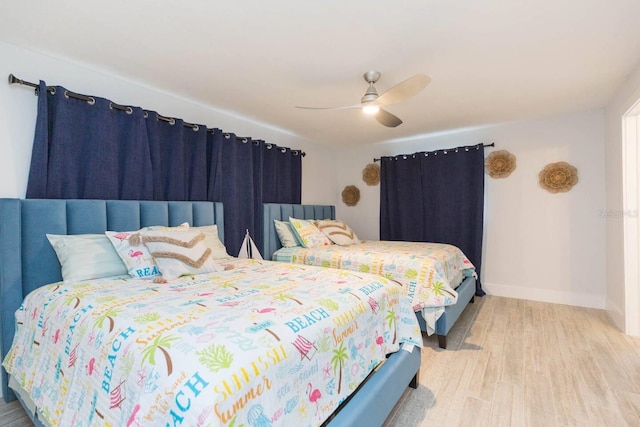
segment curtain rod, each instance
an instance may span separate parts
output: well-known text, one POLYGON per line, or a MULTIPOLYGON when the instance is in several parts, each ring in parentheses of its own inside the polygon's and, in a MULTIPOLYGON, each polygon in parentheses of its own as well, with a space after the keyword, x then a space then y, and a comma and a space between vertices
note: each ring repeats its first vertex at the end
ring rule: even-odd
MULTIPOLYGON (((486 144, 483 144, 483 147, 495 147, 495 143, 491 142, 493 143, 486 144)), ((382 159, 380 158, 374 158, 373 161, 376 162, 380 161, 382 159)), ((452 150, 450 149, 445 149, 448 150, 452 150)), ((437 151, 439 150, 434 150, 437 151)))
MULTIPOLYGON (((34 83, 17 78, 13 74, 9 74, 8 79, 8 84, 18 84, 31 87, 35 89, 37 95, 39 85, 34 83)), ((94 97, 77 94, 69 91, 65 91, 65 96, 85 101, 92 105, 96 102, 94 97)), ((131 114, 134 110, 129 106, 125 106, 110 102, 110 108, 111 108, 131 114)), ((173 125, 175 123, 175 119, 157 114, 157 119, 164 121, 173 125)), ((183 122, 183 125, 192 129, 195 131, 199 130, 199 125, 186 122, 183 122)), ((275 144, 265 143, 268 149, 274 148, 287 149, 284 147, 280 147, 275 144)), ((302 157, 306 157, 306 152, 299 150, 291 150, 294 154, 299 153, 302 157)), ((47 87, 47 91, 55 95, 55 87, 47 87)), ((247 137, 236 137, 244 142, 246 142, 252 138, 247 137)), ((212 133, 216 130, 208 127, 207 132, 212 133)), ((144 109, 144 117, 148 118, 148 112, 144 109)), ((228 139, 231 134, 229 133, 222 134, 228 139)), ((260 140, 254 140, 254 144, 258 144, 260 140)))

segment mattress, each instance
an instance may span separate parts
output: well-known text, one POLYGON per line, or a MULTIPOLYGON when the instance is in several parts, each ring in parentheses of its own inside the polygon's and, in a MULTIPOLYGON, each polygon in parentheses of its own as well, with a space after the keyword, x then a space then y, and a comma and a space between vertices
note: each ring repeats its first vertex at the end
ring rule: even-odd
POLYGON ((320 425, 391 352, 421 346, 420 330, 406 295, 395 281, 367 274, 353 275, 334 270, 253 260, 229 260, 227 270, 203 275, 183 277, 160 285, 148 279, 104 279, 67 284, 59 283, 43 286, 29 294, 16 314, 17 328, 13 346, 2 364, 37 407, 48 426, 137 425, 320 425))

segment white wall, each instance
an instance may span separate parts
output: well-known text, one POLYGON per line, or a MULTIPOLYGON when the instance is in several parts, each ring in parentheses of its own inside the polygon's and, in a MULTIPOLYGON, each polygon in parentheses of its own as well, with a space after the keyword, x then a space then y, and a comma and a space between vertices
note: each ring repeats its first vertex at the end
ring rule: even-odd
POLYGON ((592 307, 604 308, 606 297, 605 272, 605 221, 602 215, 605 207, 604 160, 604 111, 596 110, 540 120, 516 122, 429 136, 411 141, 401 141, 345 150, 338 165, 339 192, 345 185, 355 184, 361 189, 361 200, 356 207, 348 207, 340 201, 337 206, 337 217, 347 221, 361 238, 375 239, 379 238, 379 186, 369 187, 361 180, 362 169, 376 157, 473 144, 495 142, 497 147, 487 149, 486 155, 492 150, 507 149, 517 157, 517 168, 508 179, 495 180, 486 175, 486 199, 484 253, 482 280, 488 294, 592 307), (569 193, 552 194, 538 186, 538 173, 547 163, 566 160, 578 168, 579 182, 569 193))
MULTIPOLYGON (((49 85, 61 85, 75 92, 104 97, 124 105, 135 105, 158 112, 163 115, 182 118, 186 121, 219 128, 243 136, 248 136, 305 151, 308 155, 303 159, 302 198, 303 203, 335 204, 337 200, 337 188, 332 150, 315 142, 267 125, 261 124, 161 90, 111 74, 107 71, 93 68, 87 65, 45 55, 0 42, 0 75, 4 80, 11 72, 18 78, 36 83, 42 78, 49 85)), ((0 197, 25 197, 36 114, 37 99, 32 89, 25 86, 0 83, 0 163, 0 197)))
POLYGON ((606 223, 607 238, 606 242, 607 268, 607 311, 620 329, 625 330, 625 293, 624 270, 624 240, 623 217, 624 212, 623 197, 623 174, 622 117, 625 113, 640 97, 640 64, 611 100, 606 108, 606 150, 605 154, 606 164, 606 203, 608 211, 621 214, 609 216, 606 223))

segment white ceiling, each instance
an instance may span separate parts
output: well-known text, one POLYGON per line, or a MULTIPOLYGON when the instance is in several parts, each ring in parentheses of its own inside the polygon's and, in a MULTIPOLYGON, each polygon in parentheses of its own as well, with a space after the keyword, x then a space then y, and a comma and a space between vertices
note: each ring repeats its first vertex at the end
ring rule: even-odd
MULTIPOLYGON (((25 0, 5 4, 0 15, 0 40, 97 67, 329 145, 364 144, 464 127, 553 115, 602 107, 640 62, 640 1, 636 0, 387 0, 325 0, 221 1, 113 0, 99 3, 76 0, 47 1, 25 0), (357 104, 367 86, 361 75, 371 69, 383 73, 376 87, 380 93, 414 74, 425 73, 433 80, 416 98, 386 108, 405 122, 397 128, 386 128, 357 110, 312 111, 295 109, 294 105, 325 106, 357 104)), ((74 82, 54 82, 72 88, 74 82)), ((117 100, 134 104, 137 100, 117 100)))

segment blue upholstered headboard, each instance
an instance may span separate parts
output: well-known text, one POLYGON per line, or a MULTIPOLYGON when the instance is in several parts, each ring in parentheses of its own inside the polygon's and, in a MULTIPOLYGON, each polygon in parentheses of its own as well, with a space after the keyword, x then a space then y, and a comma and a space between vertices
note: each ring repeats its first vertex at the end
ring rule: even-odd
MULTIPOLYGON (((121 231, 136 230, 144 226, 157 225, 175 226, 185 222, 197 226, 217 224, 220 240, 224 242, 223 203, 205 202, 116 201, 94 200, 44 200, 0 199, 0 326, 2 358, 6 355, 12 343, 15 330, 14 314, 27 294, 38 287, 61 280, 61 270, 55 253, 46 238, 45 234, 73 234, 102 233, 108 230, 121 231)), ((14 400, 14 395, 7 387, 7 374, 2 367, 2 388, 5 401, 14 400)))
POLYGON ((264 259, 271 260, 272 254, 281 247, 280 241, 275 230, 274 219, 284 221, 288 221, 289 217, 300 219, 335 219, 335 206, 331 205, 312 205, 290 204, 281 204, 269 203, 263 205, 263 246, 262 251, 264 259))

